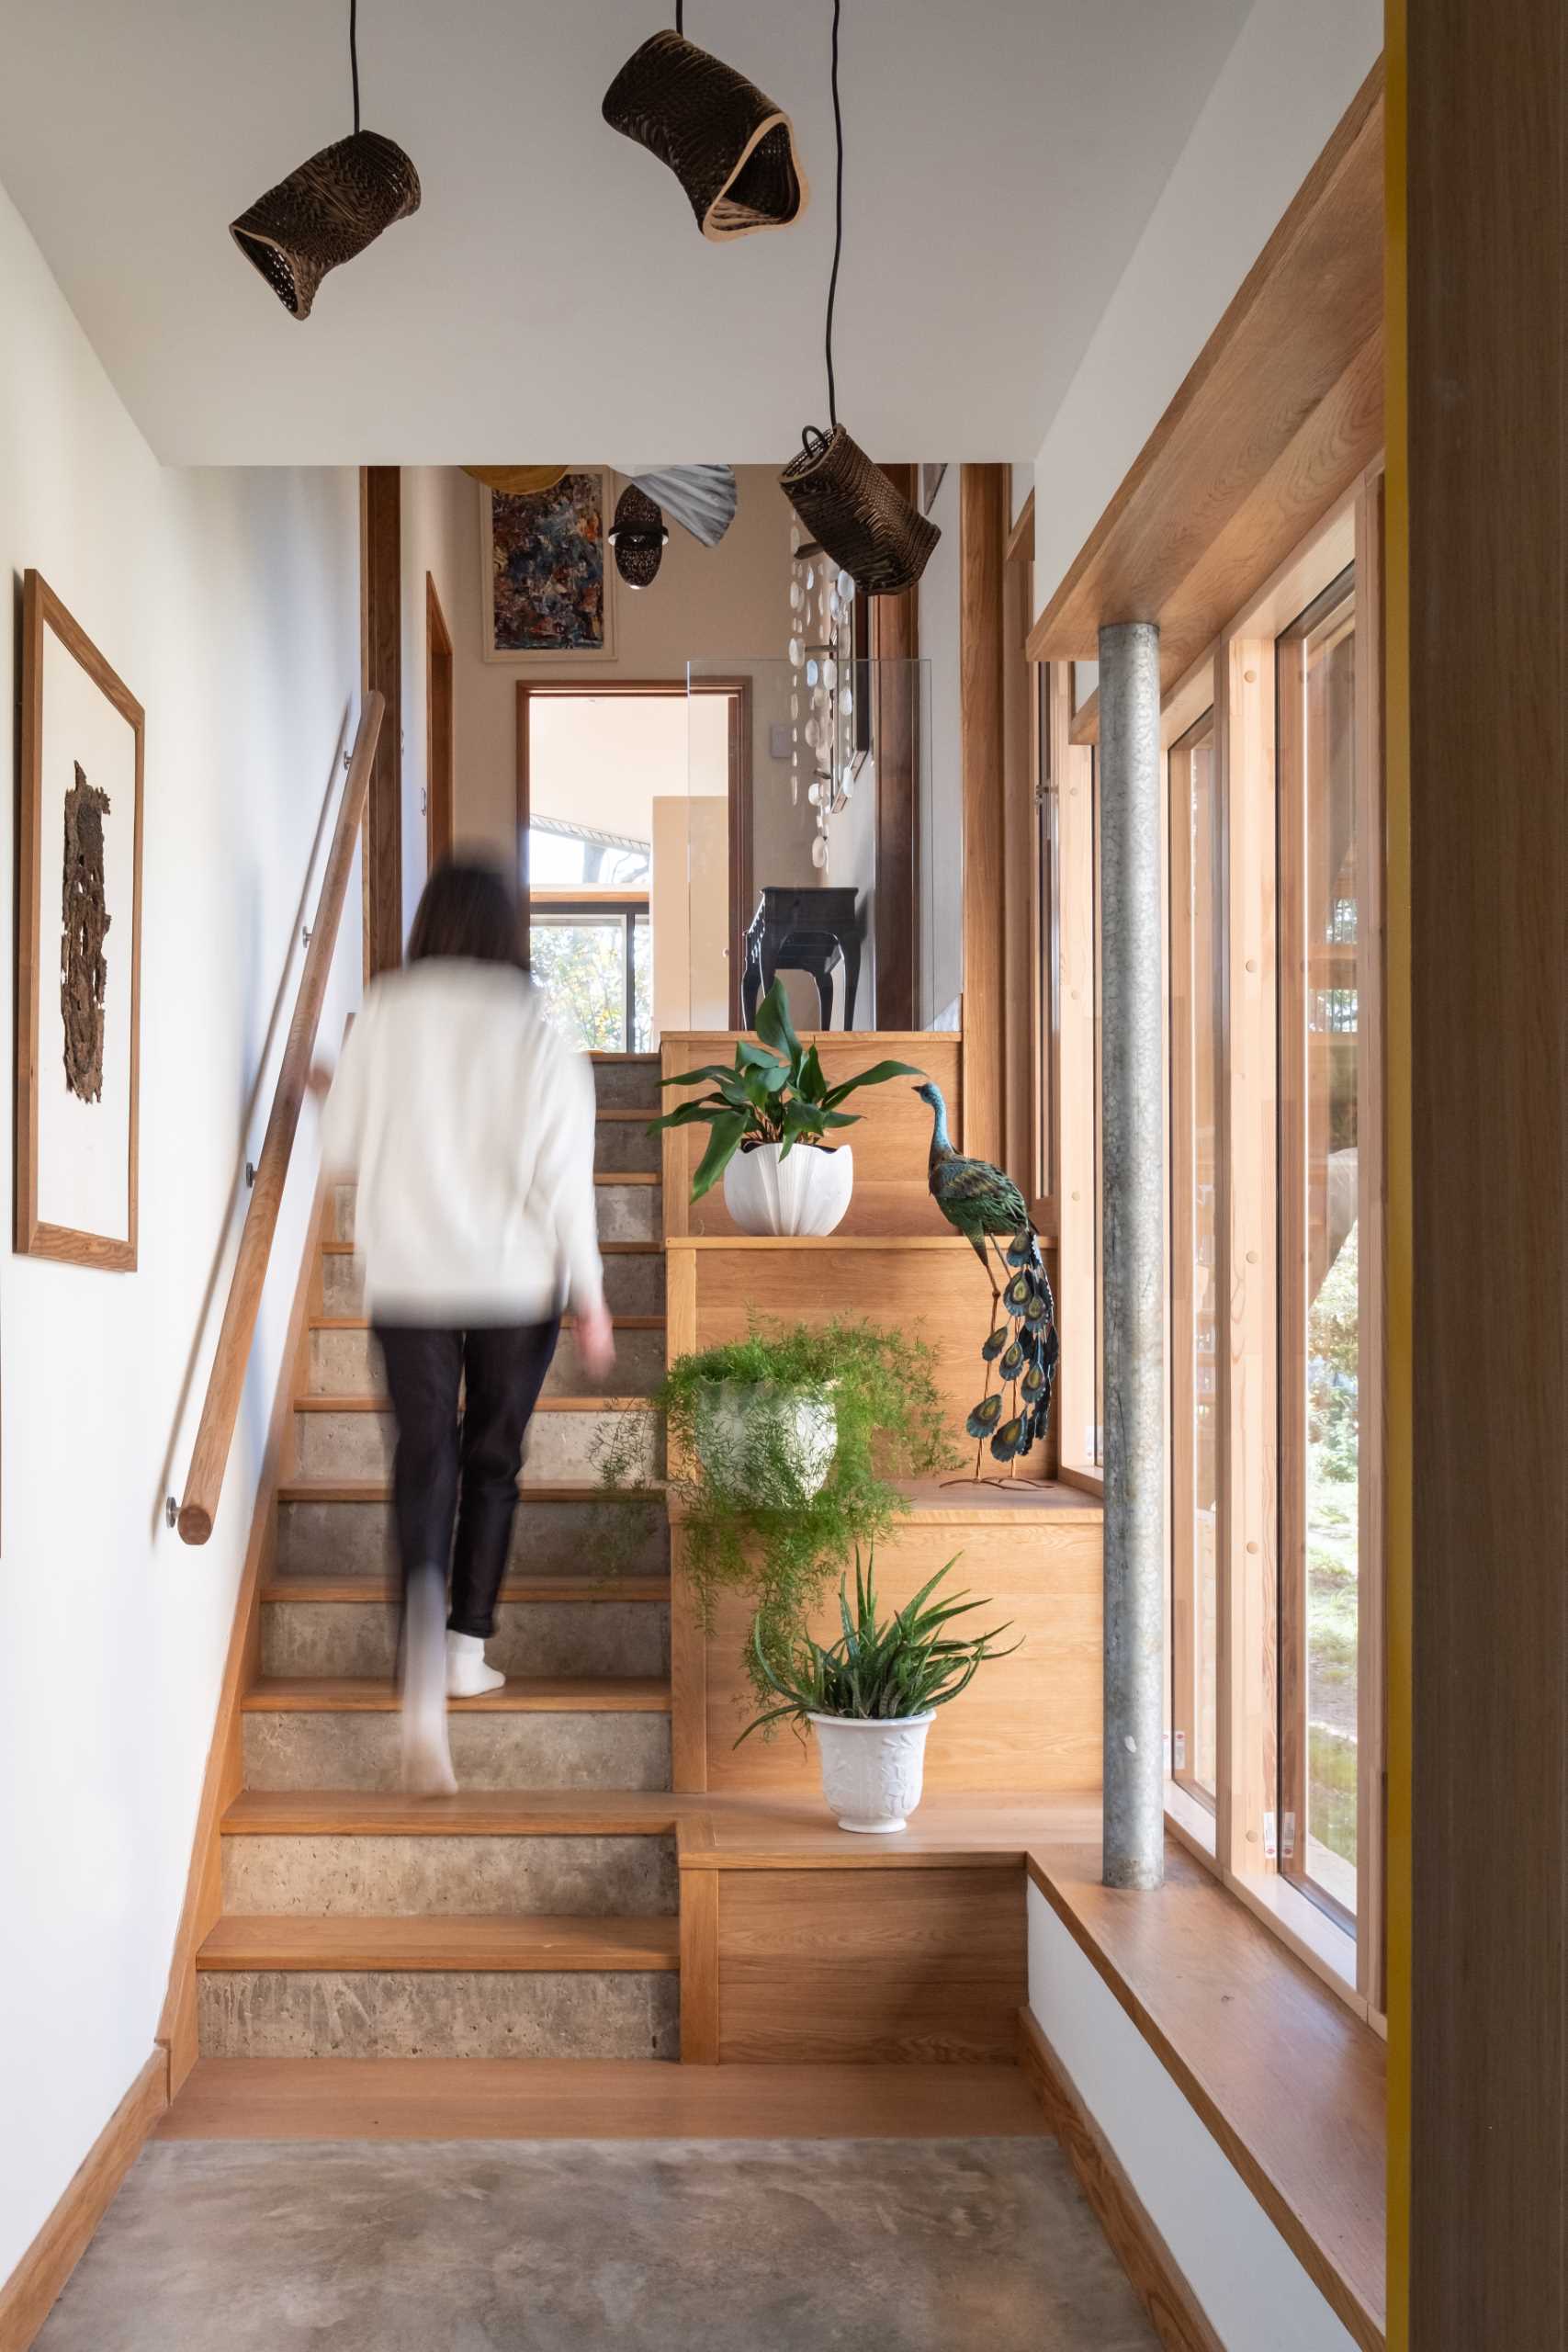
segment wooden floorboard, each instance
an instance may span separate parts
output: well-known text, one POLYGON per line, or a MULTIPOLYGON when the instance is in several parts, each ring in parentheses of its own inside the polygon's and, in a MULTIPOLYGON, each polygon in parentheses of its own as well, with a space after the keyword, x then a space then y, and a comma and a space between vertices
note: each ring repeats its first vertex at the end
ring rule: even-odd
POLYGON ((1005 2065, 689 2066, 649 2061, 200 2060, 158 2128, 158 2137, 194 2140, 484 2140, 1043 2136, 1043 2114, 1017 2067, 1005 2065))

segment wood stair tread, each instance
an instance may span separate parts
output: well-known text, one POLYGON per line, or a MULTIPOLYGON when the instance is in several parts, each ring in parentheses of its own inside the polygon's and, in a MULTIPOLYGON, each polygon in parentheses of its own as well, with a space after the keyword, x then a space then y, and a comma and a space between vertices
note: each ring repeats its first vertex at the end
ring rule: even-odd
MULTIPOLYGON (((533 1409, 536 1413, 570 1411, 626 1411, 652 1412, 657 1409, 649 1396, 558 1396, 538 1397, 533 1409)), ((390 1399, 383 1394, 313 1395, 296 1397, 293 1409, 304 1413, 390 1413, 390 1399)))
MULTIPOLYGON (((664 1243, 662 1239, 653 1240, 601 1240, 598 1245, 601 1256, 615 1255, 644 1255, 663 1254, 664 1243)), ((322 1255, 353 1257, 356 1246, 354 1242, 333 1238, 325 1238, 318 1245, 322 1255)))
POLYGON ((469 1915, 378 1917, 348 1914, 325 1917, 302 1915, 225 1916, 217 1922, 197 1951, 197 1967, 204 1971, 613 1971, 671 1972, 679 1965, 679 1922, 675 1917, 596 1918, 578 1916, 469 1915))
MULTIPOLYGON (((276 1498, 283 1505, 330 1502, 356 1504, 390 1502, 391 1486, 389 1479, 350 1480, 314 1478, 280 1482, 276 1498)), ((525 1483, 519 1489, 524 1503, 607 1504, 612 1499, 600 1484, 584 1482, 525 1483)), ((614 1499, 662 1503, 666 1495, 660 1487, 617 1488, 614 1499)))
MULTIPOLYGON (((669 1680, 652 1678, 512 1678, 498 1690, 449 1702, 455 1713, 668 1713, 671 1702, 669 1680)), ((259 1679, 244 1694, 241 1704, 245 1713, 311 1712, 349 1713, 397 1712, 401 1702, 396 1685, 387 1679, 353 1677, 275 1677, 259 1679)))
POLYGON ((668 1792, 581 1790, 474 1790, 442 1798, 413 1797, 400 1791, 305 1790, 299 1791, 243 1790, 231 1801, 220 1826, 224 1836, 642 1836, 672 1834, 680 1814, 676 1798, 668 1792))
MULTIPOLYGON (((372 1327, 369 1317, 363 1316, 334 1316, 322 1315, 308 1317, 307 1328, 310 1330, 369 1330, 372 1327)), ((612 1314, 612 1323, 617 1329, 665 1329, 668 1318, 662 1314, 612 1314)), ((575 1329, 577 1317, 570 1312, 561 1317, 562 1329, 575 1329)))
MULTIPOLYGON (((500 1600, 520 1603, 562 1600, 586 1602, 667 1602, 671 1595, 669 1577, 629 1575, 620 1578, 567 1575, 508 1578, 501 1587, 500 1600)), ((303 1573, 276 1575, 263 1588, 261 1598, 266 1603, 394 1603, 398 1598, 398 1586, 390 1579, 370 1576, 333 1576, 303 1573)))

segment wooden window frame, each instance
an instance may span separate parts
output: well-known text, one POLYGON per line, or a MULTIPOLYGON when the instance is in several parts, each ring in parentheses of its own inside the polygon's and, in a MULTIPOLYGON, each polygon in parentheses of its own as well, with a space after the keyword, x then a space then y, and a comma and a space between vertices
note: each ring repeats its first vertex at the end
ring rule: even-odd
MULTIPOLYGON (((1167 935, 1166 1022, 1168 1129, 1167 1276, 1169 1510, 1168 1719, 1170 1779, 1210 1814, 1217 1808, 1217 1688, 1215 1787, 1207 1789, 1196 1773, 1199 1657, 1196 1564, 1183 1550, 1182 1532, 1194 1527, 1195 1464, 1183 1438, 1195 1425, 1196 1299, 1189 1242, 1195 1220, 1194 1147, 1190 1114, 1193 1037, 1203 1012, 1191 935, 1190 754, 1206 746, 1215 753, 1216 723, 1212 700, 1164 749, 1167 935), (1179 773, 1183 822, 1177 823, 1179 773), (1192 989, 1179 983, 1178 975, 1192 975, 1192 989)), ((1221 989, 1224 941, 1217 778, 1211 776, 1213 944, 1209 966, 1211 993, 1206 1015, 1213 1028, 1216 1130, 1223 1065, 1221 989)), ((1215 1148, 1215 1304, 1218 1312, 1218 1143, 1215 1148)), ((1219 1404, 1217 1349, 1215 1409, 1219 1404)))
POLYGON ((650 1044, 637 1045, 636 1034, 636 932, 637 923, 649 924, 650 898, 647 890, 562 887, 534 889, 530 899, 531 916, 534 908, 557 923, 573 920, 587 923, 615 919, 623 933, 624 976, 623 1016, 626 1043, 620 1050, 635 1054, 656 1050, 650 1044))

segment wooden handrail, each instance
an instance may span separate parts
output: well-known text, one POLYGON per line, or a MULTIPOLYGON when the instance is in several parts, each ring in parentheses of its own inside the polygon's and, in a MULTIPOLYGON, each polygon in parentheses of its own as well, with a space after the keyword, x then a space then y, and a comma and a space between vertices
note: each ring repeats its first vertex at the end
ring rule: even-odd
POLYGON ((211 1533, 241 1401, 261 1297, 303 1100, 385 706, 382 695, 371 690, 365 698, 300 983, 243 1227, 177 1523, 179 1533, 187 1544, 203 1544, 211 1533))

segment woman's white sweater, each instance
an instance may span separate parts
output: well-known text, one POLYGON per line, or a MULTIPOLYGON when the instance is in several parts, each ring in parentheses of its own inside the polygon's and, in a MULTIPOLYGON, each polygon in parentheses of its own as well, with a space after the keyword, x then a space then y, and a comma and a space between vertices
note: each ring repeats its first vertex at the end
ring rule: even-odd
POLYGON ((384 1321, 454 1326, 543 1322, 566 1305, 581 1313, 603 1298, 593 1184, 595 1097, 590 1067, 547 1023, 532 982, 507 966, 430 957, 373 981, 351 1031, 324 1110, 321 1159, 329 1178, 356 1182, 355 1248, 365 1270, 367 1313, 384 1321))

